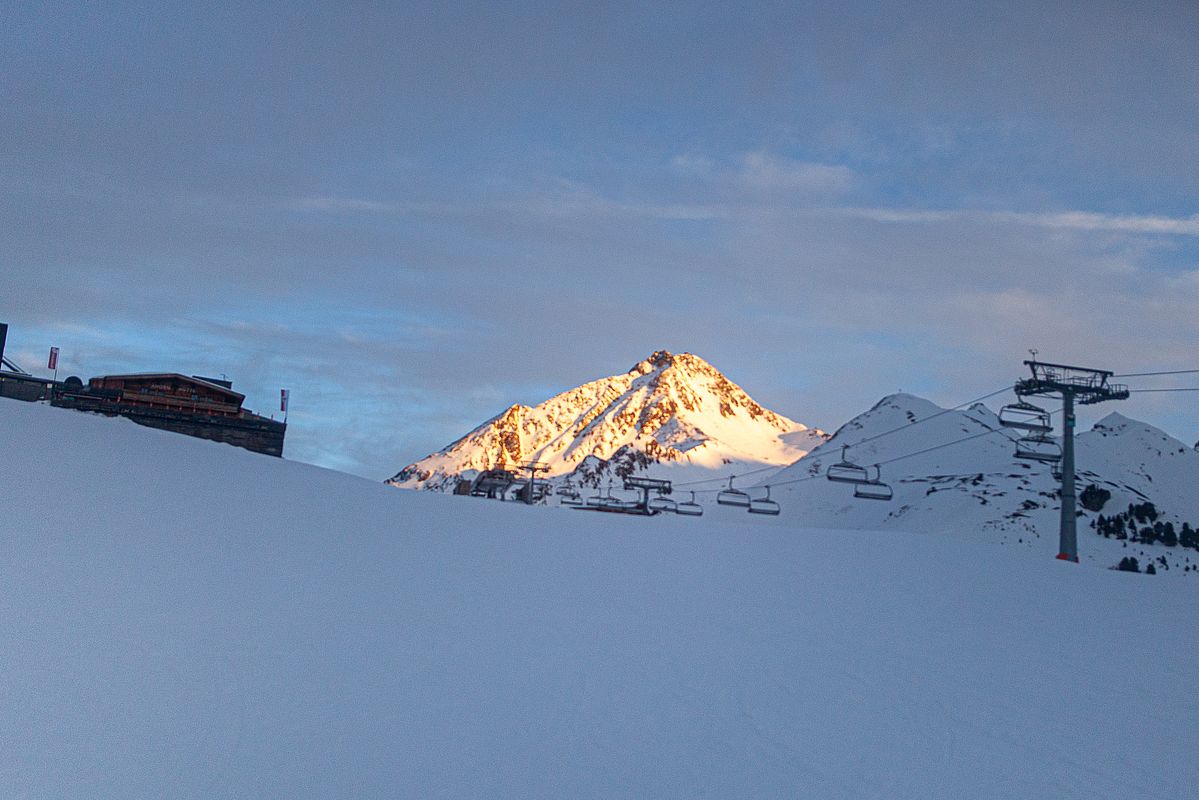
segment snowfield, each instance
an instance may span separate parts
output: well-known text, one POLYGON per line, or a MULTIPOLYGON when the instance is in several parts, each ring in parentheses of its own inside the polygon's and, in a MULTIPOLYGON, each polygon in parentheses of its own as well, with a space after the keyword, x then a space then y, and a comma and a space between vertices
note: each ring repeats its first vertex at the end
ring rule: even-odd
POLYGON ((1199 791, 1194 739, 1199 712, 1199 601, 1194 584, 1059 562, 1042 554, 952 536, 806 529, 791 508, 775 525, 715 506, 702 519, 639 518, 538 508, 386 487, 353 477, 115 420, 0 400, 3 545, 0 549, 0 796, 38 798, 408 797, 633 798, 1178 798, 1199 791))

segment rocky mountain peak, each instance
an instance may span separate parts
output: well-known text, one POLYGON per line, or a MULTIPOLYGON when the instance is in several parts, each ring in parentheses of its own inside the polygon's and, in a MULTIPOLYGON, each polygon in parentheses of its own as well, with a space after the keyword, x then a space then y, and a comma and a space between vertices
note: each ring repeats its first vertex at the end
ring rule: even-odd
POLYGON ((469 470, 516 467, 530 459, 549 463, 551 475, 569 474, 579 468, 585 459, 620 459, 641 469, 657 464, 682 463, 707 467, 739 461, 788 464, 824 440, 824 435, 761 406, 705 360, 692 354, 657 350, 626 373, 590 382, 531 407, 514 405, 437 453, 404 468, 389 483, 410 488, 447 488, 457 475, 469 470))
POLYGON ((672 366, 675 360, 676 356, 667 350, 658 350, 645 359, 634 365, 629 371, 629 373, 640 375, 646 374, 656 369, 663 369, 672 366))
POLYGON ((1098 430, 1104 430, 1116 432, 1131 426, 1145 426, 1145 424, 1131 419, 1117 412, 1111 412, 1105 416, 1093 425, 1093 429, 1098 430))

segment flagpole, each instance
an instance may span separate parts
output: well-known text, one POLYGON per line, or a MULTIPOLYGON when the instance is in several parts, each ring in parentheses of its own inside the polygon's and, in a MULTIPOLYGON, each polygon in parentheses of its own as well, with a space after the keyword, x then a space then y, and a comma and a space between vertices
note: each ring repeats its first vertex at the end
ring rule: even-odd
POLYGON ((58 362, 59 348, 51 346, 50 350, 48 363, 47 367, 53 370, 53 384, 56 386, 57 382, 58 362))

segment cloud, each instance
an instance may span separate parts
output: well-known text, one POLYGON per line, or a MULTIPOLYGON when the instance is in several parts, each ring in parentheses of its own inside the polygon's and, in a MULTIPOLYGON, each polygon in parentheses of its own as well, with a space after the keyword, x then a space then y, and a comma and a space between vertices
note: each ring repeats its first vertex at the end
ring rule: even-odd
POLYGON ((843 193, 854 187, 857 177, 852 169, 844 166, 800 161, 772 154, 762 150, 745 153, 741 157, 738 178, 743 185, 757 190, 778 190, 814 193, 843 193))
POLYGON ((830 214, 852 216, 884 223, 934 224, 960 220, 1017 224, 1064 230, 1093 231, 1139 234, 1157 234, 1183 236, 1199 236, 1199 214, 1188 217, 1172 217, 1152 215, 1113 215, 1082 211, 1039 213, 1004 211, 989 212, 962 210, 921 210, 897 208, 834 208, 821 209, 830 214))
POLYGON ((337 212, 355 212, 396 213, 401 209, 393 204, 361 199, 330 197, 307 197, 296 201, 295 206, 302 210, 337 212))
POLYGON ((1158 216, 1112 215, 1076 211, 1058 213, 1042 214, 997 214, 998 219, 1007 217, 1019 222, 1051 228, 1190 236, 1199 236, 1199 214, 1182 218, 1158 216))
POLYGON ((302 198, 289 204, 291 208, 303 211, 338 213, 364 213, 386 215, 413 214, 454 214, 462 211, 461 206, 449 203, 434 201, 419 201, 385 202, 365 199, 319 196, 302 198))
POLYGON ((704 155, 693 153, 684 153, 674 156, 670 161, 670 165, 673 171, 683 175, 706 177, 711 175, 717 168, 716 161, 704 155))

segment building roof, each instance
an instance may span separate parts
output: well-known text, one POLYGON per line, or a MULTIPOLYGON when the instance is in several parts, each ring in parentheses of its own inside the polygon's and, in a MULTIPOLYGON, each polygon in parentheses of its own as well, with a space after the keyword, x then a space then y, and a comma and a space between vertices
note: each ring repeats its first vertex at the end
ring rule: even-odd
POLYGON ((244 395, 231 389, 194 376, 189 376, 178 373, 135 373, 131 374, 124 374, 96 376, 94 380, 118 379, 123 380, 176 378, 186 383, 195 384, 231 398, 236 398, 239 403, 245 399, 244 395))

